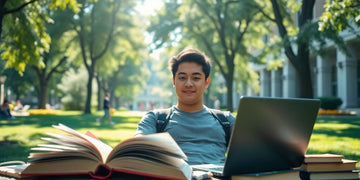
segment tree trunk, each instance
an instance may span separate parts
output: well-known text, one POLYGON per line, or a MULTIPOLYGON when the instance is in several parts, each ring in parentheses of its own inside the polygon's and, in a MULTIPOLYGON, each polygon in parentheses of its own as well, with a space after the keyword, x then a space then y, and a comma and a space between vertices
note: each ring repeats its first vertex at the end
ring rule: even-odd
POLYGON ((299 46, 297 58, 298 65, 297 69, 299 80, 300 90, 300 94, 298 95, 302 98, 313 98, 313 87, 311 75, 310 60, 310 55, 308 45, 309 47, 308 43, 304 43, 299 46))
POLYGON ((101 86, 101 82, 98 76, 96 76, 96 81, 98 86, 97 87, 97 110, 102 110, 102 103, 101 88, 102 90, 101 86))
POLYGON ((84 113, 87 114, 91 114, 91 105, 92 89, 92 82, 94 75, 94 71, 92 67, 88 69, 88 77, 87 88, 87 92, 85 108, 84 113))
MULTIPOLYGON (((287 37, 288 35, 286 28, 283 23, 284 18, 277 0, 271 0, 273 8, 273 10, 280 36, 284 42, 284 47, 285 53, 289 60, 296 70, 299 80, 299 91, 300 89, 299 97, 304 98, 313 98, 313 86, 311 76, 310 63, 309 42, 301 42, 301 40, 298 40, 297 47, 297 54, 295 54, 290 42, 287 37)), ((298 27, 300 28, 300 32, 304 25, 309 21, 311 21, 313 15, 313 11, 315 0, 307 0, 303 2, 301 9, 301 13, 299 17, 299 23, 298 27)))
POLYGON ((46 109, 47 97, 46 98, 47 92, 47 80, 46 82, 45 77, 39 77, 39 91, 38 100, 39 98, 38 105, 39 109, 46 109))
POLYGON ((233 111, 233 92, 232 94, 233 88, 233 84, 232 80, 227 79, 226 81, 227 91, 227 110, 231 112, 233 111))

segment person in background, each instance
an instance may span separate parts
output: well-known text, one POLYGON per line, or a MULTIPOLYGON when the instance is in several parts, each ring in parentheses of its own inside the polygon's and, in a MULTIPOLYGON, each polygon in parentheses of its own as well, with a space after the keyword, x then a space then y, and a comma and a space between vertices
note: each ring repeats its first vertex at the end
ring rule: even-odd
POLYGON ((219 111, 220 107, 220 101, 216 95, 214 98, 214 109, 218 109, 219 111))
MULTIPOLYGON (((209 87, 210 79, 211 61, 204 53, 196 49, 185 49, 176 56, 168 60, 169 68, 172 73, 172 82, 176 92, 177 98, 177 104, 171 107, 170 119, 163 131, 169 133, 188 157, 187 163, 191 165, 200 164, 224 164, 227 145, 226 140, 226 134, 220 122, 212 115, 211 110, 203 104, 203 97, 204 91, 209 87)), ((138 124, 135 136, 147 134, 158 133, 157 129, 158 111, 154 110, 146 113, 138 124)), ((228 112, 224 114, 230 124, 231 129, 236 118, 228 112)))
POLYGON ((102 119, 107 118, 110 125, 114 125, 114 123, 111 119, 111 115, 110 108, 111 110, 110 99, 110 93, 106 93, 104 98, 103 105, 104 115, 101 117, 96 119, 96 122, 99 124, 101 124, 101 120, 104 120, 102 119))
POLYGON ((14 111, 21 111, 23 109, 23 105, 20 100, 16 100, 16 105, 15 103, 14 111))
POLYGON ((10 111, 9 102, 9 101, 5 99, 2 105, 1 104, 0 113, 0 118, 13 119, 11 120, 15 119, 15 117, 11 115, 10 111))

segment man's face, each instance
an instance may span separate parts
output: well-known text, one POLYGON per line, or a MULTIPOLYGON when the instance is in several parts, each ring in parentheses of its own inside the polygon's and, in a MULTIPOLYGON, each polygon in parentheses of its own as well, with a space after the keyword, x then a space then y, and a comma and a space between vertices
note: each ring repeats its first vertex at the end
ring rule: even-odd
POLYGON ((173 85, 176 91, 176 93, 178 97, 178 102, 179 104, 188 105, 202 104, 202 99, 204 90, 208 87, 210 80, 210 78, 205 79, 205 74, 202 69, 202 66, 196 63, 190 62, 185 62, 180 64, 174 78, 173 79, 173 85))

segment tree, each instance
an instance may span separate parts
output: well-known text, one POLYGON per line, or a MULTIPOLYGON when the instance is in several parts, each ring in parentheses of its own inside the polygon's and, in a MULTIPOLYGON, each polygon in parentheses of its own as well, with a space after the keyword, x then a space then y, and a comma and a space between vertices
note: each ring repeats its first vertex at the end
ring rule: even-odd
POLYGON ((69 19, 73 24, 73 28, 77 35, 77 40, 81 50, 81 59, 87 70, 88 74, 87 93, 84 113, 91 113, 92 86, 97 66, 99 66, 100 60, 103 64, 109 64, 108 72, 112 72, 117 67, 116 64, 112 64, 116 58, 107 52, 116 44, 114 40, 119 36, 126 38, 126 33, 125 33, 127 28, 132 27, 131 11, 136 4, 132 1, 123 1, 109 0, 107 1, 102 1, 94 2, 82 1, 82 6, 78 15, 73 19, 69 19))
POLYGON ((75 0, 62 1, 50 0, 52 1, 42 0, 29 0, 31 1, 23 0, 16 1, 10 0, 0 0, 0 47, 1 59, 7 61, 5 68, 14 68, 21 74, 22 74, 27 64, 31 64, 40 67, 44 67, 40 57, 41 55, 49 50, 50 37, 46 32, 45 23, 49 23, 52 21, 43 7, 47 6, 54 11, 59 8, 65 9, 67 6, 76 12, 79 6, 75 0))
POLYGON ((158 19, 154 19, 152 24, 149 29, 150 32, 154 32, 154 42, 158 47, 166 44, 171 38, 194 39, 194 43, 199 47, 205 50, 216 65, 226 81, 227 93, 227 110, 233 111, 233 89, 234 75, 236 71, 246 74, 246 78, 240 79, 246 84, 250 73, 248 60, 251 56, 248 52, 248 44, 261 35, 262 29, 253 25, 257 23, 262 24, 262 19, 258 14, 259 10, 255 9, 249 9, 249 5, 253 3, 252 1, 220 1, 222 0, 212 1, 197 0, 195 1, 183 1, 181 5, 174 2, 165 3, 166 9, 159 15, 158 19))
POLYGON ((72 41, 73 40, 65 35, 71 30, 70 23, 64 20, 68 16, 73 14, 68 11, 52 11, 52 13, 46 13, 51 15, 51 17, 55 22, 46 24, 46 29, 52 40, 50 44, 49 52, 45 52, 40 56, 45 67, 40 67, 35 65, 31 65, 31 67, 34 71, 37 77, 38 81, 38 107, 45 110, 47 102, 47 93, 49 81, 50 81, 55 73, 64 74, 68 70, 69 62, 68 58, 66 54, 72 41))
POLYGON ((320 18, 319 27, 320 31, 325 33, 338 34, 340 31, 348 29, 352 30, 353 32, 358 34, 359 36, 359 32, 355 31, 354 27, 360 28, 360 10, 359 12, 360 4, 360 0, 333 0, 331 1, 327 0, 325 6, 325 11, 320 18))
POLYGON ((104 57, 99 60, 98 64, 102 66, 96 66, 96 72, 97 92, 98 110, 102 109, 103 98, 104 92, 110 92, 112 98, 110 100, 113 107, 117 107, 120 105, 120 101, 131 101, 144 83, 147 76, 146 75, 147 70, 142 66, 149 58, 149 54, 146 48, 144 38, 145 26, 142 25, 146 23, 145 18, 138 16, 131 16, 131 18, 120 14, 122 20, 118 27, 122 29, 114 34, 112 43, 104 57))
POLYGON ((85 105, 83 102, 85 101, 86 95, 86 86, 87 74, 88 74, 85 68, 81 67, 77 69, 71 68, 62 76, 61 83, 57 84, 57 88, 61 90, 63 94, 63 96, 61 100, 63 107, 63 109, 68 110, 83 110, 85 105))
POLYGON ((337 0, 331 1, 326 1, 325 7, 325 11, 320 18, 319 25, 319 31, 325 36, 336 44, 339 49, 350 55, 350 53, 343 39, 339 34, 340 31, 348 30, 353 33, 360 37, 360 31, 358 30, 360 27, 360 10, 359 12, 360 4, 360 0, 347 0, 343 1, 337 0))
POLYGON ((31 71, 30 67, 26 67, 23 76, 19 76, 21 75, 14 69, 10 69, 12 68, 5 69, 5 61, 0 61, 0 73, 1 75, 5 75, 6 77, 5 85, 4 86, 11 90, 11 94, 15 97, 16 100, 22 98, 29 92, 31 87, 32 87, 36 80, 35 74, 31 71))
POLYGON ((308 25, 312 23, 311 21, 313 17, 313 9, 315 0, 308 0, 302 1, 300 12, 298 19, 298 24, 299 30, 298 37, 296 41, 297 48, 297 52, 296 54, 292 44, 289 40, 290 35, 287 30, 283 20, 286 15, 287 10, 285 6, 284 7, 285 1, 281 5, 280 0, 271 0, 276 25, 277 25, 279 33, 283 41, 284 50, 286 55, 291 63, 294 67, 298 76, 299 80, 299 96, 303 98, 313 98, 313 86, 311 78, 310 61, 310 53, 309 49, 310 43, 310 38, 306 38, 303 33, 310 33, 305 31, 310 29, 308 25))
POLYGON ((271 0, 271 6, 272 13, 269 13, 267 1, 263 1, 262 6, 255 7, 253 8, 259 9, 265 17, 276 24, 280 36, 282 40, 282 45, 286 56, 295 69, 299 82, 299 96, 303 98, 313 98, 313 86, 311 77, 310 62, 310 51, 311 43, 314 39, 320 41, 322 46, 324 41, 317 30, 317 23, 312 22, 313 14, 313 9, 315 0, 305 0, 300 3, 297 3, 293 1, 271 0), (299 11, 298 19, 294 22, 291 15, 292 13, 299 11))
POLYGON ((345 19, 348 18, 353 17, 356 23, 359 24, 359 11, 355 8, 359 6, 359 0, 343 0, 327 1, 326 11, 321 18, 320 22, 313 18, 313 12, 315 0, 304 0, 300 2, 296 1, 274 0, 270 0, 272 13, 269 14, 267 1, 262 2, 262 6, 254 7, 262 11, 263 15, 276 24, 280 36, 282 40, 282 46, 285 54, 289 61, 294 67, 298 79, 299 89, 299 97, 306 98, 313 98, 313 85, 311 76, 310 61, 310 55, 313 53, 321 56, 324 52, 324 47, 326 44, 326 40, 331 40, 335 42, 338 47, 346 52, 346 46, 343 40, 337 33, 341 28, 349 27, 345 19), (297 12, 297 18, 293 20, 293 15, 297 12))

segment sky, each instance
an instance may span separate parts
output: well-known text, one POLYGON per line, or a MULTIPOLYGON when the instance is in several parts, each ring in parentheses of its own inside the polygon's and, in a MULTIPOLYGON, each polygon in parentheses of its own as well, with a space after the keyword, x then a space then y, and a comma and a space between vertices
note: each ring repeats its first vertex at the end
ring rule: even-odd
POLYGON ((160 9, 163 4, 163 0, 143 0, 143 3, 140 3, 136 9, 141 13, 142 13, 142 14, 147 16, 148 15, 155 14, 155 10, 156 10, 160 9))

